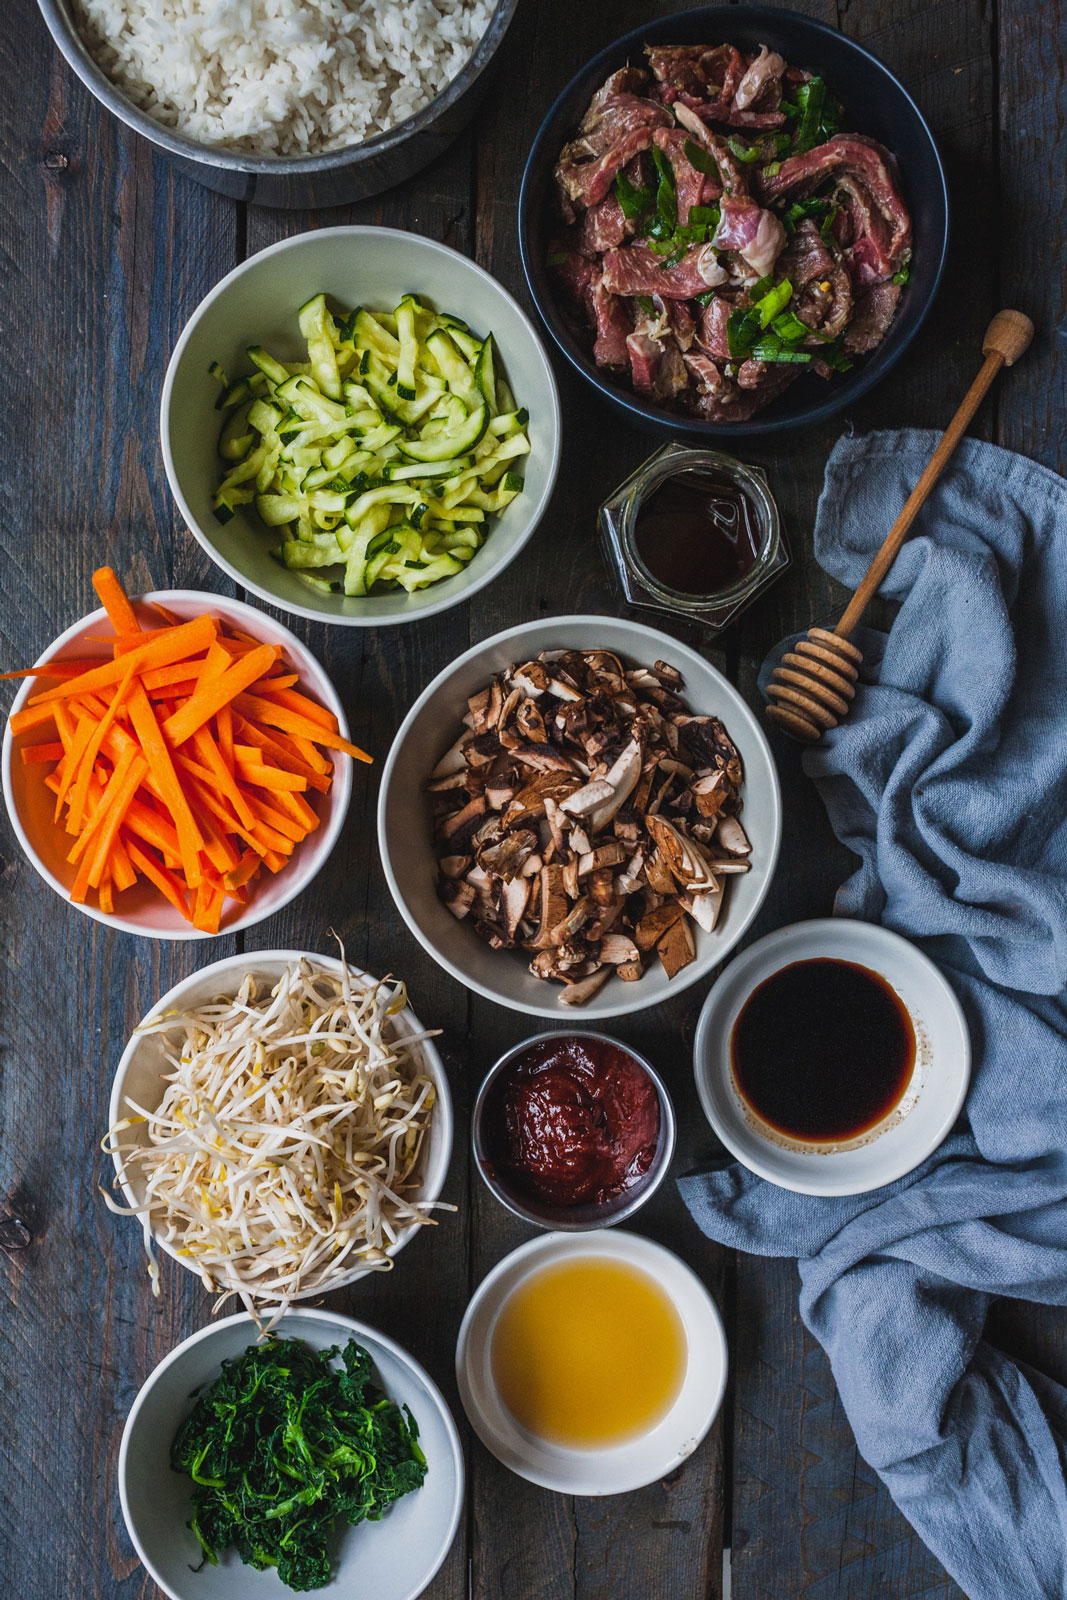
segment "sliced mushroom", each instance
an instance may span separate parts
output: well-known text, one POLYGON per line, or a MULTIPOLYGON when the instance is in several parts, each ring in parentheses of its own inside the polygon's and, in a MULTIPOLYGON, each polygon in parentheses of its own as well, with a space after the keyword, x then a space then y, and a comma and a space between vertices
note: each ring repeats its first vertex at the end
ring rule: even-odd
POLYGON ((713 773, 694 779, 690 786, 699 813, 704 817, 715 817, 731 792, 725 773, 721 768, 713 773))
POLYGON ((613 965, 617 965, 636 962, 640 964, 640 953, 634 941, 626 935, 612 933, 604 936, 600 941, 599 952, 601 960, 613 965))
POLYGON ((647 951, 653 948, 667 931, 686 914, 678 900, 672 900, 650 912, 638 922, 634 931, 635 940, 640 950, 647 951))
POLYGON ((578 876, 582 877, 589 873, 621 864, 625 860, 626 852, 621 843, 614 840, 590 850, 580 856, 578 862, 578 876))
POLYGON ((723 882, 719 879, 712 888, 697 894, 687 894, 679 897, 679 902, 705 932, 711 933, 715 929, 722 907, 725 889, 723 882))
POLYGON ((750 855, 751 845, 741 825, 735 816, 725 816, 720 818, 716 830, 717 843, 732 855, 739 856, 750 855))
POLYGON ((656 950, 668 978, 671 979, 695 958, 695 949, 691 929, 683 914, 659 940, 656 945, 656 950))
POLYGON ((590 818, 590 826, 595 828, 592 817, 597 808, 614 798, 615 792, 611 784, 604 779, 594 779, 566 798, 561 804, 561 809, 571 815, 590 818))
POLYGON ((476 895, 474 887, 465 881, 445 880, 440 885, 441 897, 448 908, 456 918, 461 920, 468 915, 475 901, 476 895))
POLYGON ((480 796, 471 800, 459 811, 444 819, 440 826, 443 838, 453 847, 450 853, 457 853, 457 847, 462 850, 462 844, 468 842, 473 834, 479 820, 485 813, 487 808, 484 796, 480 796))
POLYGON ((501 896, 501 902, 507 933, 512 940, 516 939, 530 896, 530 881, 517 875, 504 884, 501 896))
POLYGON ((653 949, 671 977, 694 957, 693 927, 713 932, 721 916, 729 876, 750 869, 750 847, 740 822, 742 769, 739 754, 718 718, 686 712, 680 697, 682 675, 667 662, 628 668, 612 650, 554 650, 501 673, 468 701, 461 736, 442 757, 429 780, 442 896, 493 948, 520 947, 529 953, 531 973, 559 983, 564 1004, 582 1004, 616 970, 625 981, 638 980, 653 949))
POLYGON ((554 942, 551 936, 553 931, 568 915, 568 903, 563 887, 562 869, 557 865, 549 865, 542 868, 540 879, 540 923, 537 934, 533 942, 535 948, 541 949, 546 948, 554 942))
POLYGON ((466 789, 469 776, 465 764, 463 769, 443 775, 430 781, 427 785, 428 791, 435 793, 466 789))
POLYGON ((470 738, 470 734, 465 734, 457 740, 441 758, 431 773, 431 780, 445 777, 455 773, 463 773, 466 769, 466 763, 464 755, 464 749, 470 738))
POLYGON ((642 760, 640 743, 634 740, 629 743, 607 774, 604 780, 611 790, 611 799, 606 799, 589 814, 589 824, 594 832, 606 827, 622 806, 636 785, 641 774, 642 760))
POLYGON ((582 1005, 597 992, 611 974, 612 968, 606 964, 578 982, 565 984, 559 994, 560 1002, 567 1005, 582 1005))

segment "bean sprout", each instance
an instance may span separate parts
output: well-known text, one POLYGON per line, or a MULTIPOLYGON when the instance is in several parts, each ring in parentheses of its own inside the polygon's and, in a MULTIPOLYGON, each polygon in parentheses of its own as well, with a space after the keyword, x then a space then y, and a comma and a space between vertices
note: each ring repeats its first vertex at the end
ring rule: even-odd
POLYGON ((215 1310, 236 1295, 261 1327, 260 1308, 270 1306, 272 1328, 294 1298, 312 1291, 327 1291, 356 1266, 385 1272, 393 1266, 389 1250, 408 1228, 431 1223, 430 1202, 419 1201, 422 1153, 435 1102, 435 1084, 418 1063, 417 1047, 432 1031, 399 1037, 392 1021, 407 1005, 406 987, 383 980, 362 987, 343 961, 339 977, 302 959, 289 965, 273 988, 250 972, 236 994, 154 1019, 139 1031, 163 1040, 166 1091, 154 1111, 125 1098, 131 1114, 112 1126, 101 1147, 118 1161, 118 1181, 144 1197, 131 1208, 103 1196, 112 1212, 141 1217, 154 1295, 160 1292, 155 1240, 194 1263, 209 1291, 222 1294, 215 1310), (121 1137, 136 1126, 138 1137, 121 1137))

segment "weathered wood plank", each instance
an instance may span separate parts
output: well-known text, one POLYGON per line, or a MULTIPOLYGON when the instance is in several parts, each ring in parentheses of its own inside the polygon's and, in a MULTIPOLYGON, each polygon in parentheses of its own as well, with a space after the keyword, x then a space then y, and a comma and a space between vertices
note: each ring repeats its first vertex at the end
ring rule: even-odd
MULTIPOLYGON (((372 973, 392 972, 405 979, 413 1008, 427 1026, 439 1026, 455 1106, 456 1144, 445 1199, 458 1206, 458 1214, 441 1214, 439 1226, 412 1241, 391 1274, 371 1276, 324 1302, 383 1329, 411 1349, 445 1391, 458 1422, 464 1424, 454 1380, 454 1350, 460 1320, 468 1297, 468 1135, 471 1088, 462 1043, 468 1030, 468 995, 446 976, 409 933, 389 894, 377 855, 376 810, 379 774, 394 734, 408 707, 424 685, 469 644, 468 606, 462 606, 424 625, 374 629, 331 627, 284 618, 325 665, 345 705, 356 741, 375 755, 375 767, 357 769, 352 806, 341 840, 320 876, 295 903, 247 935, 246 949, 285 947, 329 951, 334 930, 344 941, 349 957, 372 973)), ((472 135, 467 133, 431 167, 401 189, 360 204, 324 213, 290 213, 248 208, 247 253, 312 227, 362 222, 419 232, 467 252, 473 247, 472 135)), ((469 1535, 464 1525, 439 1576, 426 1592, 429 1600, 465 1600, 468 1590, 469 1535)))
MULTIPOLYGON (((942 290, 918 341, 877 389, 831 423, 738 453, 764 464, 783 513, 795 564, 789 576, 747 613, 736 630, 739 678, 753 704, 760 703, 754 682, 763 656, 784 634, 839 616, 845 594, 813 561, 811 531, 826 455, 844 429, 944 425, 980 359, 981 336, 994 306, 996 261, 980 195, 993 150, 993 59, 991 39, 979 4, 960 0, 930 6, 907 0, 836 7, 827 0, 809 0, 800 9, 843 30, 880 56, 907 86, 931 122, 948 170, 953 209, 953 240, 942 290)), ((737 1311, 732 1523, 733 1600, 779 1597, 960 1596, 960 1592, 897 1511, 877 1477, 859 1457, 823 1352, 802 1327, 796 1308, 797 1274, 789 1262, 738 1256, 736 1272, 737 1311)), ((778 875, 753 936, 800 917, 830 913, 835 889, 850 869, 848 852, 834 841, 819 799, 801 773, 797 746, 775 734, 773 741, 786 797, 786 832, 778 875)), ((993 416, 988 409, 975 428, 988 436, 993 416)), ((871 621, 884 622, 885 608, 874 608, 871 621)))
MULTIPOLYGON (((207 563, 173 513, 159 458, 156 420, 163 374, 174 339, 199 298, 234 260, 234 207, 174 175, 100 110, 60 62, 34 5, 22 0, 8 9, 1 47, 8 91, 0 105, 0 227, 6 261, 3 323, 6 345, 0 380, 9 468, 0 485, 5 604, 0 619, 5 665, 34 658, 65 626, 95 607, 90 571, 107 558, 135 589, 211 584, 207 563)), ((0 1499, 0 1558, 6 1592, 31 1600, 74 1592, 111 1596, 151 1590, 127 1541, 118 1501, 115 1467, 122 1422, 148 1370, 208 1313, 203 1293, 188 1273, 165 1272, 165 1298, 152 1302, 137 1224, 108 1216, 96 1189, 111 1173, 100 1151, 113 1071, 131 1026, 177 978, 234 943, 164 945, 113 935, 63 904, 23 860, 5 818, 3 884, 4 1016, 0 1215, 25 1221, 28 1243, 4 1253, 5 1307, 0 1333, 6 1379, 0 1404, 6 1492, 0 1499)), ((2 1237, 19 1242, 26 1236, 9 1220, 2 1237)))
MULTIPOLYGON (((473 1512, 476 1528, 494 1531, 474 1545, 475 1600, 533 1596, 540 1600, 633 1600, 654 1594, 658 1600, 711 1600, 721 1594, 724 1443, 721 1422, 680 1473, 639 1493, 600 1500, 563 1500, 515 1480, 479 1446, 473 1456, 473 1512)), ((596 510, 603 499, 657 444, 619 419, 591 394, 559 357, 554 359, 567 426, 558 489, 532 545, 485 594, 478 610, 479 636, 531 617, 583 612, 613 614, 618 608, 596 541, 596 510)), ((494 94, 480 120, 477 175, 477 258, 529 308, 517 247, 514 208, 526 152, 551 100, 591 54, 649 16, 679 9, 672 0, 651 6, 629 0, 610 9, 539 5, 522 8, 506 45, 500 73, 507 92, 494 94)), ((604 1030, 641 1048, 666 1076, 679 1119, 678 1172, 692 1165, 709 1143, 688 1063, 701 994, 693 993, 658 1009, 609 1024, 604 1030)), ((671 1185, 638 1214, 631 1226, 669 1245, 698 1271, 722 1303, 724 1253, 700 1237, 671 1185)), ((473 1268, 476 1282, 508 1251, 533 1233, 510 1216, 478 1184, 474 1196, 473 1268)), ((541 1025, 475 999, 472 1012, 478 1077, 503 1050, 539 1029, 541 1025)), ((701 644, 690 630, 678 629, 691 643, 701 644)))

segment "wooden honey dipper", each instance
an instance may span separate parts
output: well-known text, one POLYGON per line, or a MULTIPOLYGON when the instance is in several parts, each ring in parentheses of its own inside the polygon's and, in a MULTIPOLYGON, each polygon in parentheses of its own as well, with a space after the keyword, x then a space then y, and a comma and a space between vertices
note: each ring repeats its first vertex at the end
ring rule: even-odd
POLYGON ((999 311, 989 324, 983 342, 984 363, 834 630, 813 626, 773 671, 767 690, 767 716, 793 736, 813 743, 848 715, 863 654, 850 638, 867 606, 898 553, 918 513, 938 479, 1001 367, 1010 366, 1028 349, 1035 329, 1027 315, 1011 309, 999 311))

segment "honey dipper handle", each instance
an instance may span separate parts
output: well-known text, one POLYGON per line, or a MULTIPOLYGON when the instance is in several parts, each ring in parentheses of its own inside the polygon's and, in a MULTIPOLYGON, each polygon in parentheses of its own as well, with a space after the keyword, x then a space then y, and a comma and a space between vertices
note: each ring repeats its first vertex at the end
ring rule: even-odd
POLYGON ((834 631, 839 637, 849 638, 866 607, 892 564, 918 513, 937 481, 1002 365, 1011 365, 1029 346, 1034 330, 1032 321, 1022 313, 1005 309, 995 316, 988 327, 983 343, 984 363, 912 492, 890 530, 834 631))

